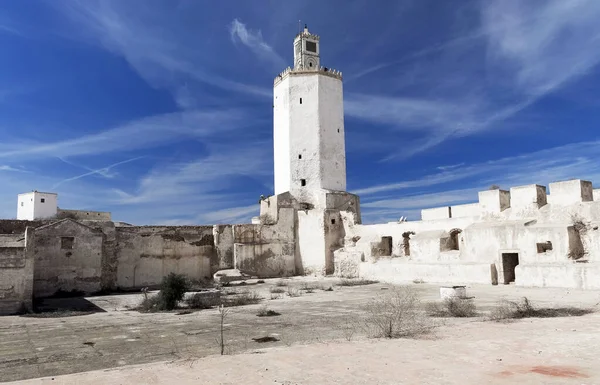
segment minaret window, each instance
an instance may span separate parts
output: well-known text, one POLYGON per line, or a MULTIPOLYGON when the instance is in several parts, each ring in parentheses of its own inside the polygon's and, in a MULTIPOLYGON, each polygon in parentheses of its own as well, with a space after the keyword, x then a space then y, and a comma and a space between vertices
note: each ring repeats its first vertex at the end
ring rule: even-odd
POLYGON ((310 41, 306 41, 306 49, 309 53, 310 52, 316 53, 317 51, 317 46, 315 42, 310 41))
POLYGON ((300 104, 302 104, 302 98, 300 98, 299 101, 300 104))

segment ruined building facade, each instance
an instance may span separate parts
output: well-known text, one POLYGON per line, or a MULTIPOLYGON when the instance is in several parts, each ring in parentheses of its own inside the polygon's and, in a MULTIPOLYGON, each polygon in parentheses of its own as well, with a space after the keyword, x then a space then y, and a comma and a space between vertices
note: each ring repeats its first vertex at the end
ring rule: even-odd
POLYGON ((342 81, 341 72, 321 66, 319 37, 304 29, 294 39, 294 67, 286 69, 274 79, 274 116, 275 196, 260 198, 260 215, 249 224, 204 226, 135 226, 112 222, 109 213, 58 209, 55 194, 35 192, 19 195, 18 220, 0 220, 0 314, 9 314, 31 306, 33 296, 42 297, 62 291, 96 292, 157 286, 165 275, 173 272, 187 275, 191 280, 205 280, 219 270, 236 268, 247 274, 264 278, 297 275, 329 275, 372 278, 390 282, 417 282, 504 284, 600 289, 600 194, 589 181, 578 180, 550 183, 548 192, 544 186, 534 185, 514 187, 507 191, 497 189, 480 192, 477 203, 423 210, 421 221, 362 225, 359 197, 346 191, 346 168, 342 81))

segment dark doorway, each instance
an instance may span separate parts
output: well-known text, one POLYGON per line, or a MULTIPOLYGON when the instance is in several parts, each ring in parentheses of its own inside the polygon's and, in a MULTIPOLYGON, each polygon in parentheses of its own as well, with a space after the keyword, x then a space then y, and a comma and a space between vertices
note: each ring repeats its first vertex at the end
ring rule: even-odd
POLYGON ((393 241, 391 236, 385 236, 381 238, 381 256, 390 256, 392 255, 393 241))
POLYGON ((504 284, 510 284, 511 282, 515 282, 515 269, 519 262, 518 253, 502 253, 502 260, 504 280, 504 284))

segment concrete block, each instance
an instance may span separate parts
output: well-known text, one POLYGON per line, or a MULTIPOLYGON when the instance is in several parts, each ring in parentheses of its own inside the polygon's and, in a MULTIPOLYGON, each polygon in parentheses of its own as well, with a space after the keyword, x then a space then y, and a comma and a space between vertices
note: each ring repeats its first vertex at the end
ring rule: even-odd
POLYGON ((474 203, 472 204, 467 204, 452 206, 450 208, 451 217, 454 218, 475 217, 479 216, 481 212, 480 207, 478 203, 474 203))
POLYGON ((421 210, 421 220, 435 220, 446 219, 451 218, 451 208, 446 206, 447 207, 441 207, 421 210))
POLYGON ((594 192, 591 181, 575 179, 573 180, 550 183, 549 185, 551 197, 551 201, 553 205, 561 206, 565 206, 577 203, 593 201, 594 199, 594 192))
POLYGON ((509 191, 502 190, 498 189, 481 191, 478 193, 479 203, 479 208, 481 215, 486 214, 496 214, 501 212, 512 206, 511 205, 511 195, 509 191))
POLYGON ((514 210, 537 209, 547 204, 546 186, 533 184, 531 185, 519 186, 510 188, 511 200, 511 208, 514 210))

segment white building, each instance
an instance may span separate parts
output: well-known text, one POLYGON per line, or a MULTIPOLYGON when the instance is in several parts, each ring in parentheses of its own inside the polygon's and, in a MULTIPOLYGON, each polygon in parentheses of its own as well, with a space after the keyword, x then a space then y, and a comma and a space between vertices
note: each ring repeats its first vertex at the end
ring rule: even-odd
POLYGON ((58 209, 57 194, 44 192, 33 191, 28 193, 19 194, 18 197, 17 220, 32 220, 52 217, 56 215, 58 209))
POLYGON ((320 53, 319 36, 310 33, 307 27, 297 35, 294 41, 294 69, 288 68, 274 80, 274 133, 275 195, 290 191, 295 196, 305 195, 304 191, 318 189, 346 191, 346 171, 343 106, 342 76, 340 72, 320 66, 320 53))

